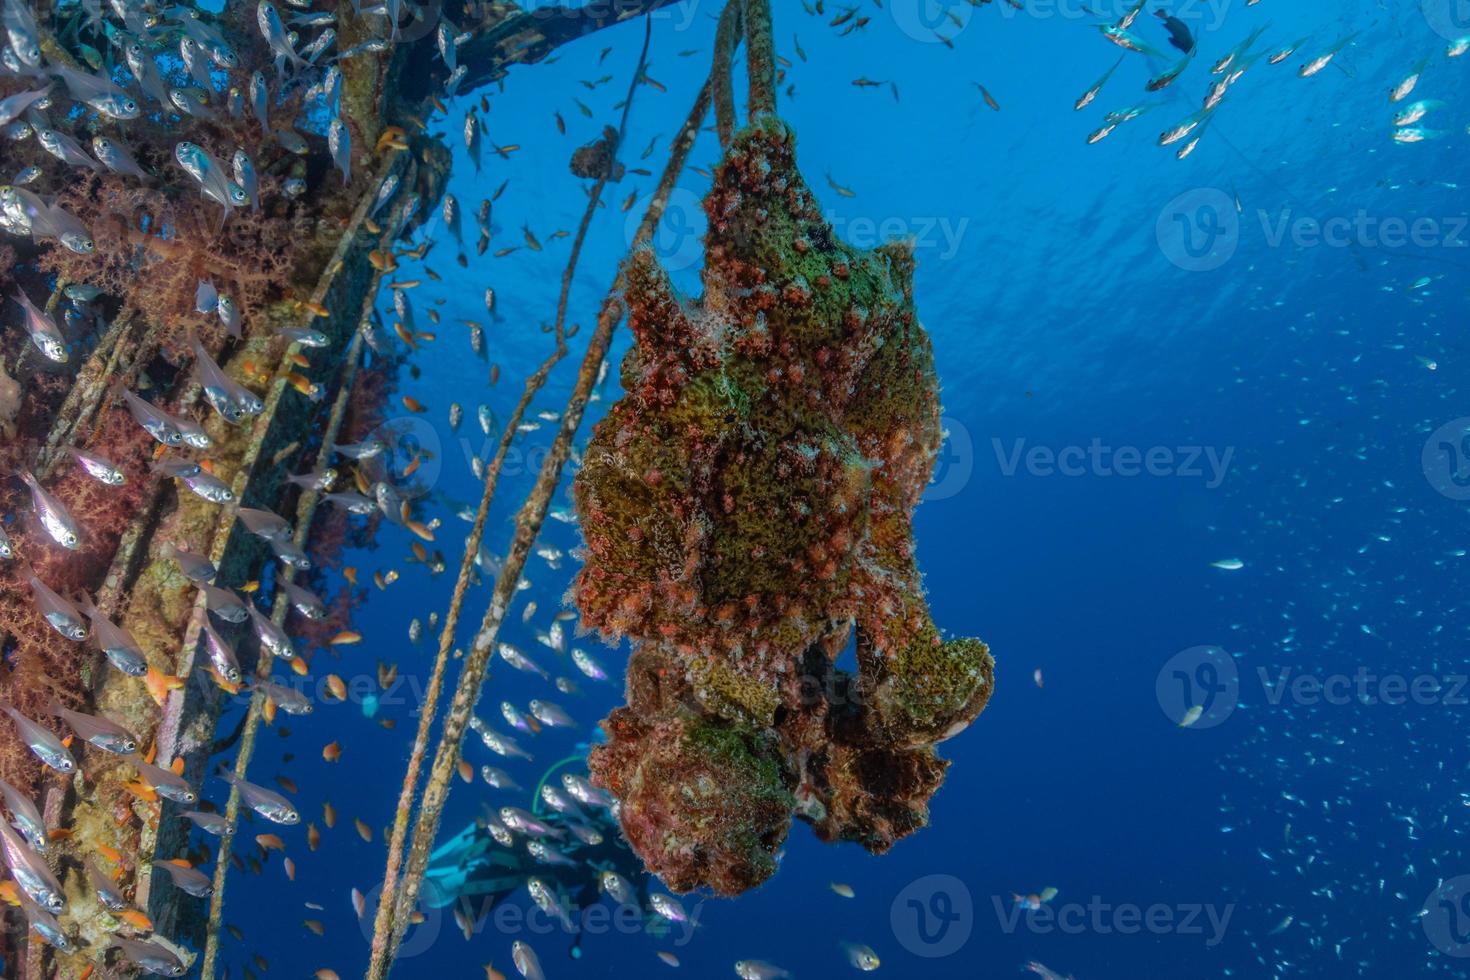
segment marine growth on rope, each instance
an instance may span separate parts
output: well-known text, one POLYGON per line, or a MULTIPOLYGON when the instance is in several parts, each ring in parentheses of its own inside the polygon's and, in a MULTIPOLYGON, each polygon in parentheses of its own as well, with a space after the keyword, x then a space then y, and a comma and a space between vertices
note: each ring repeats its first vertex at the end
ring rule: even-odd
POLYGON ((701 298, 680 298, 650 249, 635 252, 625 268, 627 313, 635 341, 621 366, 625 395, 595 429, 575 488, 588 554, 573 591, 585 624, 610 639, 632 639, 626 701, 603 723, 610 741, 592 752, 593 778, 619 797, 622 829, 648 866, 675 889, 737 894, 769 878, 794 813, 826 840, 853 840, 878 853, 927 822, 927 804, 947 768, 933 745, 965 728, 984 708, 993 687, 993 660, 982 641, 943 638, 930 617, 914 555, 911 519, 941 446, 938 385, 931 348, 912 301, 912 250, 899 243, 864 252, 838 240, 796 167, 793 134, 781 120, 764 116, 733 138, 704 203, 708 219, 701 298), (856 645, 856 675, 833 668, 850 641, 856 645))

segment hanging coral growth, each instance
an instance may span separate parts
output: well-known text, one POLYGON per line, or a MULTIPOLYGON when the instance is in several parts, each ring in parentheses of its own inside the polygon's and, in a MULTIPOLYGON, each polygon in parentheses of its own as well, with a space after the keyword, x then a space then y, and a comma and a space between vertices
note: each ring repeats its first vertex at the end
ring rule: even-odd
POLYGON ((914 555, 911 519, 941 446, 938 388, 931 347, 912 302, 913 255, 901 244, 864 252, 839 242, 795 166, 793 133, 775 116, 762 116, 734 137, 704 203, 709 224, 701 300, 681 300, 649 249, 629 258, 625 295, 635 344, 621 365, 625 396, 595 430, 575 490, 589 555, 573 590, 585 624, 611 639, 631 637, 637 648, 629 667, 628 702, 605 722, 611 742, 592 751, 593 776, 620 797, 622 826, 639 855, 673 888, 738 893, 768 878, 794 811, 826 838, 855 840, 877 853, 927 822, 927 801, 944 777, 932 744, 965 728, 983 708, 992 690, 993 660, 978 639, 943 639, 929 616, 914 555), (831 666, 856 628, 858 674, 849 678, 831 666))

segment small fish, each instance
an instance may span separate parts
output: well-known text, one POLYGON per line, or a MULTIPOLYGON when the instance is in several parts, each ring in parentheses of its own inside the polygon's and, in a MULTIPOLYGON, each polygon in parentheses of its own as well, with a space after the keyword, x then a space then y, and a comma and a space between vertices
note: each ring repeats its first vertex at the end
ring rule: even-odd
POLYGON ((314 708, 309 698, 295 689, 267 680, 255 681, 255 688, 263 694, 287 714, 295 716, 305 716, 311 714, 314 708))
POLYGON ((323 500, 344 508, 350 513, 362 516, 368 515, 377 511, 377 505, 372 499, 361 494, 350 492, 343 493, 328 493, 323 495, 323 500))
POLYGON ((1127 50, 1144 54, 1151 57, 1164 58, 1163 53, 1154 48, 1138 37, 1130 33, 1125 29, 1113 24, 1097 25, 1098 30, 1111 42, 1127 50))
POLYGON ((65 638, 79 642, 85 639, 88 634, 86 628, 82 623, 82 615, 74 605, 50 589, 31 572, 27 572, 24 576, 30 585, 36 606, 50 625, 65 638))
POLYGON ((192 805, 198 801, 197 793, 181 776, 171 770, 154 765, 135 755, 129 762, 139 773, 143 780, 161 796, 174 802, 186 805, 192 805))
POLYGON ((98 172, 104 168, 87 153, 80 143, 69 135, 47 127, 37 127, 36 134, 39 145, 47 152, 69 166, 86 168, 98 172))
POLYGON ((681 903, 673 896, 666 893, 652 893, 648 902, 656 914, 672 923, 688 922, 688 915, 681 903))
POLYGON ((206 650, 210 664, 217 674, 231 685, 238 684, 241 680, 242 674, 235 651, 206 619, 200 626, 205 638, 206 650))
MULTIPOLYGON (((220 295, 216 310, 216 314, 229 335, 237 340, 242 338, 241 326, 242 322, 242 315, 237 305, 232 298, 226 295, 220 295)), ((236 185, 231 185, 231 194, 240 190, 236 185)), ((259 414, 262 409, 256 409, 249 414, 259 414)), ((255 403, 259 405, 259 400, 251 396, 255 403)), ((244 200, 237 202, 243 204, 244 200)))
POLYGON ((341 172, 344 186, 350 181, 351 171, 351 141, 350 132, 340 118, 333 118, 328 127, 328 144, 333 163, 341 172))
POLYGON ((280 540, 289 538, 292 533, 291 526, 285 519, 271 511, 257 508, 239 507, 236 511, 237 518, 252 534, 267 540, 280 540))
POLYGON ((92 858, 88 858, 85 864, 90 882, 100 901, 104 906, 114 913, 120 912, 128 907, 128 903, 112 878, 101 871, 92 858))
POLYGON ((110 663, 128 676, 141 677, 147 673, 148 665, 143 651, 131 634, 107 619, 87 597, 83 596, 81 600, 81 610, 91 622, 93 636, 110 663))
POLYGON ((1445 103, 1439 100, 1431 99, 1417 101, 1406 106, 1397 113, 1394 118, 1394 125, 1398 127, 1409 126, 1419 121, 1430 111, 1443 107, 1445 103))
POLYGON ((851 886, 844 883, 832 882, 828 886, 835 894, 848 899, 854 898, 855 894, 851 886))
POLYGON ((863 972, 870 972, 879 968, 880 964, 879 958, 870 947, 860 943, 840 942, 839 946, 843 950, 848 962, 853 968, 863 972))
POLYGON ((207 558, 185 550, 171 543, 165 543, 160 550, 160 554, 175 561, 187 578, 197 582, 211 582, 216 576, 218 571, 215 565, 207 558))
POLYGON ((480 771, 481 778, 489 785, 497 789, 512 790, 517 790, 522 788, 510 775, 503 770, 489 765, 482 765, 480 771))
POLYGON ((207 833, 221 837, 228 837, 233 835, 233 828, 227 819, 220 814, 194 810, 182 811, 179 815, 189 820, 207 833))
POLYGON ((148 433, 164 446, 178 446, 183 440, 182 435, 173 417, 150 404, 124 388, 118 387, 114 390, 123 396, 133 417, 148 433))
POLYGON ((1299 76, 1304 78, 1313 76, 1321 72, 1334 58, 1342 50, 1356 38, 1358 33, 1354 32, 1347 35, 1323 53, 1300 67, 1299 76))
POLYGON ((324 618, 326 614, 326 608, 322 599, 314 593, 289 581, 282 579, 279 584, 294 608, 308 619, 319 620, 324 618))
POLYGON ((520 940, 515 940, 512 946, 512 960, 517 969, 526 980, 546 980, 543 972, 536 953, 530 945, 520 940))
POLYGON ((1210 567, 1222 570, 1234 571, 1242 569, 1245 564, 1240 558, 1227 558, 1210 563, 1210 567))
POLYGON ((19 92, 0 100, 0 126, 5 126, 19 118, 35 103, 47 97, 51 91, 51 85, 44 88, 19 92))
POLYGON ((5 806, 10 812, 12 823, 34 850, 42 854, 46 853, 49 847, 49 840, 43 817, 33 801, 7 782, 0 780, 0 798, 4 798, 5 806))
POLYGON ((235 182, 245 194, 249 200, 254 211, 260 211, 260 204, 258 180, 253 162, 248 154, 242 149, 237 149, 232 156, 231 160, 232 170, 235 182))
POLYGON ((529 705, 532 716, 549 727, 575 727, 577 722, 561 708, 553 703, 532 698, 529 705))
POLYGON ((480 127, 477 117, 472 110, 465 114, 463 129, 463 136, 465 145, 474 165, 476 174, 480 172, 481 154, 481 144, 479 139, 480 127))
POLYGON ((234 494, 230 487, 220 479, 207 471, 200 470, 187 476, 180 477, 192 492, 203 499, 212 503, 221 504, 228 503, 234 499, 234 494))
POLYGON ((503 757, 519 757, 533 762, 533 755, 522 748, 511 738, 485 728, 479 732, 483 744, 490 750, 503 757))
POLYGON ((190 896, 201 898, 210 896, 212 889, 212 882, 209 876, 188 865, 167 860, 155 860, 151 866, 168 874, 175 886, 190 896))
POLYGON ((247 605, 232 591, 197 580, 196 585, 205 597, 207 609, 227 622, 237 624, 244 623, 248 617, 247 605))
POLYGON ((26 846, 23 840, 8 824, 0 822, 0 849, 18 887, 38 905, 53 914, 58 914, 65 909, 65 899, 61 885, 41 855, 26 846))
POLYGON ((18 288, 13 298, 21 307, 24 312, 26 330, 32 342, 41 353, 50 360, 57 363, 66 363, 69 358, 63 336, 52 319, 34 305, 18 288))
POLYGON ((125 146, 104 136, 98 135, 93 138, 92 146, 94 153, 103 166, 116 173, 135 177, 145 181, 150 178, 125 146))
POLYGON ((277 56, 278 74, 281 61, 289 62, 294 69, 304 67, 306 63, 295 51, 278 11, 271 3, 262 0, 257 6, 257 25, 269 48, 277 56))
POLYGON ((1442 138, 1446 132, 1440 130, 1435 130, 1418 127, 1405 127, 1394 130, 1393 139, 1398 143, 1417 143, 1442 138))
POLYGON ((242 779, 227 769, 221 768, 220 777, 237 788, 247 805, 262 816, 276 824, 291 825, 298 823, 300 819, 298 811, 283 797, 263 787, 251 783, 242 779))
POLYGON ((1390 102, 1400 102, 1414 91, 1426 66, 1429 62, 1429 57, 1424 57, 1411 70, 1389 93, 1390 102))
POLYGON ((539 674, 543 679, 550 680, 549 673, 529 659, 517 649, 509 644, 503 642, 498 644, 497 651, 501 658, 515 669, 527 672, 533 672, 539 674))
POLYGON ((613 804, 613 799, 603 791, 595 787, 584 777, 574 773, 564 773, 562 777, 563 785, 571 796, 584 805, 611 808, 613 804))
MULTIPOLYGON (((260 415, 264 410, 264 404, 262 399, 227 375, 202 346, 195 334, 191 331, 189 335, 189 344, 194 356, 193 371, 200 384, 206 399, 229 424, 238 424, 244 417, 260 415)), ((217 308, 222 309, 226 298, 221 297, 217 308)))
POLYGON ((1203 713, 1203 706, 1199 705, 1195 705, 1188 708, 1178 723, 1178 727, 1183 728, 1187 728, 1192 726, 1199 720, 1203 713))
POLYGON ((46 765, 60 772, 67 773, 74 771, 76 767, 74 760, 65 746, 57 736, 22 714, 6 701, 0 700, 0 709, 10 716, 15 724, 22 740, 32 752, 46 765))
POLYGON ((1310 40, 1310 36, 1305 36, 1295 40, 1286 46, 1275 51, 1268 58, 1269 65, 1277 65, 1285 61, 1289 58, 1305 43, 1310 40))
POLYGON ((89 476, 108 486, 120 486, 126 483, 126 477, 116 466, 104 457, 94 453, 69 447, 67 451, 89 476))
POLYGON ((135 752, 138 746, 137 737, 118 724, 104 717, 86 714, 70 710, 53 701, 50 707, 51 713, 60 717, 86 742, 110 753, 126 755, 135 752))
POLYGON ((1165 88, 1175 81, 1191 63, 1193 59, 1193 53, 1186 55, 1175 64, 1149 80, 1146 84, 1146 90, 1152 92, 1159 91, 1165 88))
POLYGON ((380 440, 376 438, 371 438, 355 444, 335 443, 332 449, 339 454, 358 461, 362 461, 376 457, 386 451, 386 445, 380 440))
POLYGON ((637 907, 638 903, 638 896, 635 888, 628 880, 612 869, 600 872, 598 881, 601 889, 622 906, 637 907))
POLYGON ((146 971, 167 977, 183 977, 188 970, 173 951, 155 942, 132 939, 115 934, 112 939, 112 944, 121 950, 125 959, 146 971))
MULTIPOLYGON (((568 932, 574 932, 575 928, 562 902, 552 886, 542 879, 533 876, 527 879, 527 888, 535 904, 548 915, 559 920, 568 932)), ((534 845, 540 842, 533 842, 528 847, 529 852, 534 845)), ((570 862, 575 867, 577 862, 570 862)))
POLYGON ((34 510, 39 520, 50 537, 67 550, 79 550, 80 540, 75 523, 63 505, 44 489, 28 469, 22 469, 18 475, 31 491, 34 510))
POLYGON ((247 604, 246 608, 257 636, 263 648, 267 650, 274 656, 289 661, 296 659, 296 653, 289 636, 271 618, 264 615, 252 604, 247 604))

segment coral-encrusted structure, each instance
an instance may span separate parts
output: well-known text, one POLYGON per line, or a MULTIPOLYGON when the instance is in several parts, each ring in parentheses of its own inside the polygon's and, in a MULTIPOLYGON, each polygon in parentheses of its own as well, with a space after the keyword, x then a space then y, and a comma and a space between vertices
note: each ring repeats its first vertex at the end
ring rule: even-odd
POLYGON ((589 555, 573 590, 585 624, 611 639, 632 638, 627 705, 606 720, 610 742, 592 753, 593 776, 619 796, 624 831, 648 865, 678 891, 703 886, 736 894, 768 878, 794 810, 827 839, 857 840, 876 853, 922 825, 946 766, 931 747, 973 721, 993 689, 993 660, 979 640, 944 640, 930 619, 913 553, 911 518, 941 446, 938 388, 930 344, 912 304, 912 254, 903 244, 864 252, 838 241, 795 166, 793 134, 770 116, 735 136, 709 194, 703 298, 681 301, 650 251, 635 252, 625 270, 629 322, 636 341, 621 367, 625 394, 595 430, 575 490, 589 555), (856 628, 858 674, 850 677, 832 667, 856 628))

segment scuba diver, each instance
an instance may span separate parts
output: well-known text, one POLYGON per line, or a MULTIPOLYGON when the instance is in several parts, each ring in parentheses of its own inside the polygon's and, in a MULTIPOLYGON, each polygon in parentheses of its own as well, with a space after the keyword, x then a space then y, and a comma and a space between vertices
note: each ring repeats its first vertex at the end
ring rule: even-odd
POLYGON ((468 937, 499 904, 516 893, 529 894, 534 904, 574 936, 569 956, 580 958, 583 929, 577 919, 608 894, 615 905, 637 908, 645 929, 654 934, 669 930, 670 922, 651 912, 650 891, 651 877, 623 838, 610 798, 590 785, 585 774, 585 754, 559 761, 543 774, 526 809, 482 803, 482 815, 431 854, 421 894, 422 903, 431 908, 454 907, 455 918, 468 937), (579 762, 583 771, 577 774, 568 767, 579 762))

